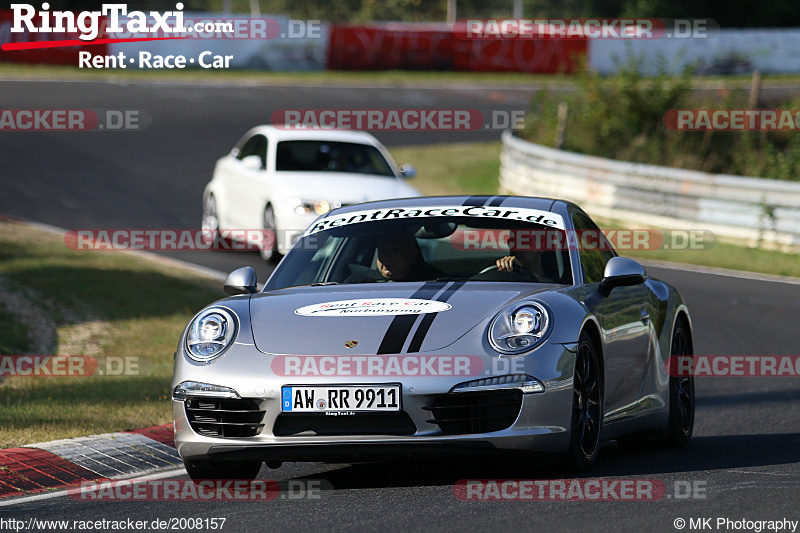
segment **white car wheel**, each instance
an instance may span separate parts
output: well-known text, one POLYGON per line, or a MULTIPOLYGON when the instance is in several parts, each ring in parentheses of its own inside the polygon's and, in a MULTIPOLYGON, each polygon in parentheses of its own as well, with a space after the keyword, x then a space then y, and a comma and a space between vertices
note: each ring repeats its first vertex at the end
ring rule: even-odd
POLYGON ((215 235, 219 231, 220 227, 218 213, 216 205, 216 201, 213 194, 209 194, 205 199, 203 203, 203 212, 201 226, 202 231, 211 235, 215 235))
POLYGON ((271 263, 277 263, 281 258, 281 254, 279 253, 277 244, 278 240, 274 210, 271 205, 267 205, 264 211, 263 220, 263 226, 264 230, 271 231, 274 237, 271 247, 263 247, 260 249, 260 253, 263 259, 271 263))

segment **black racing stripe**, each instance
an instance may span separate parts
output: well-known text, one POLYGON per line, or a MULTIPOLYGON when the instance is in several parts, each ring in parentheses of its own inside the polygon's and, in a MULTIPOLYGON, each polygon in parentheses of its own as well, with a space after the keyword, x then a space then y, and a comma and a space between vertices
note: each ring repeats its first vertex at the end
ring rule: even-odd
MULTIPOLYGON (((408 353, 419 352, 422 343, 438 313, 427 313, 424 317, 416 331, 409 346, 408 353)), ((441 302, 445 302, 459 289, 465 284, 465 281, 458 281, 446 289, 436 300, 441 302)))
POLYGON ((506 196, 497 196, 487 205, 489 206, 496 207, 501 205, 508 197, 506 196))
MULTIPOLYGON (((387 330, 376 354, 399 353, 402 349, 403 345, 419 315, 396 315, 387 330)), ((410 297, 412 299, 418 298, 427 299, 431 298, 445 286, 447 282, 437 282, 427 282, 410 297)))
POLYGON ((471 196, 464 201, 463 206, 482 206, 492 197, 483 195, 474 195, 476 196, 471 196))

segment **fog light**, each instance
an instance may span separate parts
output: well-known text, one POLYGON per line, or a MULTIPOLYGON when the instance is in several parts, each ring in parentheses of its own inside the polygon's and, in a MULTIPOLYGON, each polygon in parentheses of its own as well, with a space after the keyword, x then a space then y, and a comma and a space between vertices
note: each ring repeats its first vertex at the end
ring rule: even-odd
POLYGON ((175 387, 172 394, 173 400, 184 400, 191 397, 201 397, 231 399, 240 399, 239 394, 232 388, 198 382, 186 381, 175 387))

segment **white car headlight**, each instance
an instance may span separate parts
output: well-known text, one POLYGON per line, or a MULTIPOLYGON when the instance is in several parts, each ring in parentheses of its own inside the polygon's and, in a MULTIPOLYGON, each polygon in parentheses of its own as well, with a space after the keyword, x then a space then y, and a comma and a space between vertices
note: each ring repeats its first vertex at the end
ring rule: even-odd
POLYGON ((186 339, 187 355, 192 359, 199 362, 209 362, 222 354, 232 343, 236 336, 237 330, 237 323, 231 312, 221 308, 209 308, 199 314, 190 325, 186 339))
POLYGON ((545 306, 537 302, 518 303, 507 307, 496 316, 489 327, 489 339, 491 344, 497 351, 508 354, 516 354, 532 350, 543 342, 549 333, 552 324, 549 313, 545 306))
POLYGON ((286 202, 292 210, 298 215, 314 214, 319 215, 325 214, 333 208, 342 206, 339 202, 334 202, 332 206, 327 200, 306 200, 298 198, 291 198, 286 202))

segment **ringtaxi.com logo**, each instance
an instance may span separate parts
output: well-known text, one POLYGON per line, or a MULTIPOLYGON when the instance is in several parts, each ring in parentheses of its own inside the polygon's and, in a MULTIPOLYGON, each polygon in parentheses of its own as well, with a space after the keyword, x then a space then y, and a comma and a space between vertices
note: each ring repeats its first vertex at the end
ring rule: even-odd
MULTIPOLYGON (((102 4, 101 10, 80 12, 51 10, 49 3, 43 3, 41 11, 29 4, 12 4, 13 23, 9 29, 12 34, 48 34, 52 36, 75 36, 81 41, 89 42, 101 38, 114 40, 129 39, 141 40, 150 39, 250 39, 269 40, 278 38, 285 39, 322 39, 322 22, 318 20, 288 20, 284 31, 277 19, 263 17, 234 18, 206 17, 193 18, 184 16, 184 3, 177 2, 173 11, 159 12, 128 11, 126 4, 102 4)), ((4 50, 18 48, 4 46, 4 50)))
MULTIPOLYGON (((183 3, 177 2, 175 11, 159 12, 128 11, 126 4, 102 4, 100 11, 83 11, 79 12, 50 10, 50 4, 45 2, 39 11, 31 4, 12 4, 13 24, 10 29, 11 33, 42 33, 77 34, 80 41, 93 41, 104 35, 113 38, 129 38, 135 34, 144 34, 149 37, 160 35, 169 35, 176 38, 192 32, 232 33, 235 27, 230 23, 219 24, 208 21, 193 23, 184 20, 183 3)), ((10 49, 4 45, 3 50, 10 49)))
POLYGON ((150 126, 152 120, 149 114, 141 110, 101 110, 79 109, 0 109, 0 131, 133 131, 141 131, 150 126))

